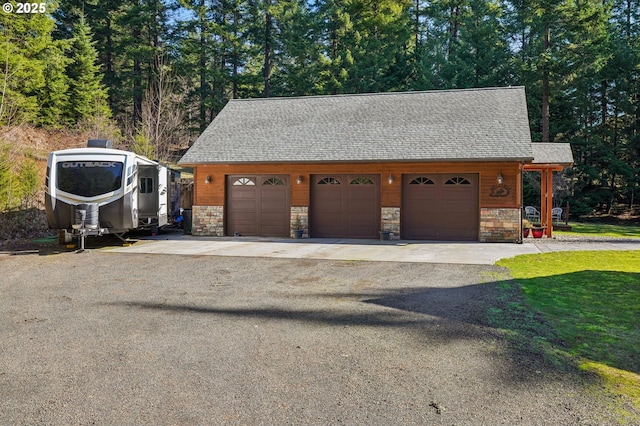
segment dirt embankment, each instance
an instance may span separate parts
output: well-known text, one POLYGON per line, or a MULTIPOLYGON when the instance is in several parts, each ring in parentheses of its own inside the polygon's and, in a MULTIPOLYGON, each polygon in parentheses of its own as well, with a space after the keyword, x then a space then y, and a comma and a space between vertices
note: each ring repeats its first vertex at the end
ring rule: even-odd
MULTIPOLYGON (((59 130, 43 129, 26 126, 5 126, 0 129, 0 152, 4 165, 10 173, 14 184, 18 185, 17 177, 20 169, 24 162, 28 160, 35 161, 40 187, 35 196, 28 199, 13 196, 0 197, 0 247, 20 242, 20 240, 37 238, 54 233, 47 226, 44 211, 44 187, 48 154, 52 151, 69 148, 85 146, 87 139, 91 136, 86 132, 75 132, 67 130, 59 130)), ((15 190, 6 184, 2 190, 15 190)))

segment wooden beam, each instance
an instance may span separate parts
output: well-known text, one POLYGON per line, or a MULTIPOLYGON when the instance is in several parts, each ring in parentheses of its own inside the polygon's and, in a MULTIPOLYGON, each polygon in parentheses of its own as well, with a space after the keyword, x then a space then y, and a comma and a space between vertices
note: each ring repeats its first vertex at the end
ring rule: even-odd
POLYGON ((546 176, 547 182, 546 187, 547 191, 546 198, 546 224, 547 222, 546 234, 548 238, 552 238, 553 223, 552 219, 553 197, 553 170, 547 170, 546 176))
POLYGON ((547 226, 547 171, 548 170, 544 169, 540 171, 540 225, 547 226))
POLYGON ((524 171, 539 171, 546 170, 561 171, 568 167, 567 166, 555 164, 525 164, 524 167, 524 171))

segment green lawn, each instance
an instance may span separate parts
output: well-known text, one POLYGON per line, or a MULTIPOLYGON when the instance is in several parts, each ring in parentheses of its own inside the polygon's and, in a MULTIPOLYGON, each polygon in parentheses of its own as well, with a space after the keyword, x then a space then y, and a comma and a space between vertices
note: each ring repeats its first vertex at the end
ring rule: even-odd
POLYGON ((537 255, 526 255, 500 261, 498 265, 508 268, 521 290, 525 306, 518 306, 517 302, 514 309, 533 310, 525 326, 520 325, 516 331, 528 339, 539 339, 546 342, 549 334, 541 323, 529 319, 542 316, 543 322, 552 328, 552 338, 562 343, 545 345, 547 351, 560 351, 579 361, 580 368, 600 374, 611 390, 628 396, 635 407, 640 410, 640 251, 596 251, 549 253, 537 255))
POLYGON ((559 230, 553 232, 557 235, 588 236, 600 236, 617 237, 640 238, 640 226, 615 225, 592 223, 577 223, 571 222, 568 224, 572 227, 572 231, 561 231, 559 230))

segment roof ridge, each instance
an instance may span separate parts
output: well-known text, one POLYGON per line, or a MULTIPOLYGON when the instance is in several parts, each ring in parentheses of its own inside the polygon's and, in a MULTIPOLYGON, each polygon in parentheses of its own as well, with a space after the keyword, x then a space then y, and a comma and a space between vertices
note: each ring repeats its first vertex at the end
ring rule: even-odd
POLYGON ((282 96, 263 98, 240 98, 230 99, 229 102, 273 101, 282 100, 309 99, 320 99, 342 97, 369 97, 389 95, 391 96, 396 95, 426 94, 460 92, 471 92, 520 89, 525 89, 525 86, 507 86, 503 87, 499 86, 492 86, 490 87, 451 89, 441 89, 406 91, 373 92, 359 93, 354 93, 319 95, 282 96))

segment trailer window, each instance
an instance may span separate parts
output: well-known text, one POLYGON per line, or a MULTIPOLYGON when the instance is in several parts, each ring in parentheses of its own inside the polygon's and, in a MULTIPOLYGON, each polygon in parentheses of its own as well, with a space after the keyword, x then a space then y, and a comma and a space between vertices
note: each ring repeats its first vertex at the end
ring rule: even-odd
POLYGON ((143 177, 141 178, 140 179, 140 193, 152 193, 153 191, 153 178, 151 177, 143 177))
POLYGON ((115 191, 121 188, 122 184, 123 163, 111 161, 62 161, 57 163, 57 188, 62 191, 79 196, 92 197, 115 191))

